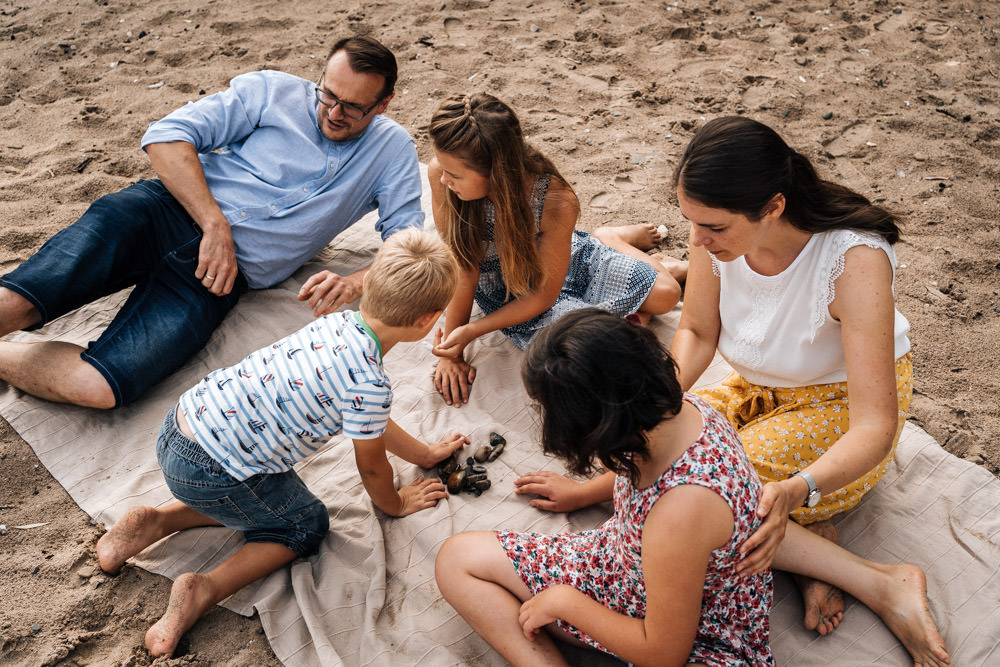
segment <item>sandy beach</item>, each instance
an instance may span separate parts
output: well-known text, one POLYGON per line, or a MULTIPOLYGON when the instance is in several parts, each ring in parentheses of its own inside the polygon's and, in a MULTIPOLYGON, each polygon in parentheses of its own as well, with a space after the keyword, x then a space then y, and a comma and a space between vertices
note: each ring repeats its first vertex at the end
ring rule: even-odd
MULTIPOLYGON (((1000 375, 995 368, 1000 346, 1000 4, 965 0, 847 0, 791 2, 734 0, 621 1, 397 0, 379 3, 209 0, 65 2, 26 0, 0 5, 0 39, 4 44, 0 82, 0 274, 23 262, 52 234, 74 221, 95 198, 154 175, 138 142, 149 122, 192 100, 222 89, 239 73, 269 68, 317 79, 331 44, 344 34, 370 33, 395 51, 401 75, 387 113, 413 133, 422 162, 431 156, 425 127, 438 103, 451 92, 487 91, 517 109, 529 139, 558 165, 582 201, 580 228, 648 221, 670 229, 663 251, 686 258, 687 232, 670 187, 673 166, 686 142, 705 119, 742 114, 772 125, 824 174, 901 213, 904 223, 895 288, 898 308, 911 321, 915 386, 910 418, 950 452, 1000 475, 1000 375)), ((78 508, 6 422, 0 420, 0 661, 10 665, 148 665, 142 635, 164 610, 171 582, 132 566, 110 579, 97 570, 92 547, 103 530, 78 508)), ((188 633, 169 665, 278 665, 257 621, 217 608, 188 633)))

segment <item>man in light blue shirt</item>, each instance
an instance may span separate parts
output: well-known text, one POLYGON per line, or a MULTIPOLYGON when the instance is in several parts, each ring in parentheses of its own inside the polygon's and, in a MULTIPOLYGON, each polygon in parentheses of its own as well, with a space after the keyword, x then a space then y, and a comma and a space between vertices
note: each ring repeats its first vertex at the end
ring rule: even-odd
MULTIPOLYGON (((34 256, 0 280, 0 336, 18 329, 35 329, 84 304, 134 284, 135 288, 102 337, 85 348, 64 342, 22 343, 0 342, 0 379, 45 399, 107 409, 129 403, 199 350, 245 290, 267 288, 285 279, 345 229, 371 210, 380 211, 376 227, 384 239, 402 228, 422 225, 420 168, 411 136, 398 124, 382 115, 392 98, 397 75, 395 56, 381 44, 368 36, 338 40, 317 83, 273 70, 236 76, 229 89, 185 106, 150 126, 141 142, 159 179, 139 183, 96 201, 81 219, 49 240, 34 256)), ((344 277, 325 270, 307 279, 299 295, 318 317, 360 297, 366 269, 344 277)))

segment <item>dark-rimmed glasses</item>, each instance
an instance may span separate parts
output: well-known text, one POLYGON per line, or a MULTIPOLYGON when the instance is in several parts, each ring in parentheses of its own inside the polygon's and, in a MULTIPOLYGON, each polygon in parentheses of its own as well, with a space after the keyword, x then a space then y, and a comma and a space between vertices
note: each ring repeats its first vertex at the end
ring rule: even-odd
POLYGON ((317 84, 315 87, 315 96, 317 100, 331 111, 339 105, 344 116, 353 120, 360 120, 370 113, 382 101, 379 100, 369 107, 365 109, 355 104, 341 100, 330 92, 323 89, 317 84))

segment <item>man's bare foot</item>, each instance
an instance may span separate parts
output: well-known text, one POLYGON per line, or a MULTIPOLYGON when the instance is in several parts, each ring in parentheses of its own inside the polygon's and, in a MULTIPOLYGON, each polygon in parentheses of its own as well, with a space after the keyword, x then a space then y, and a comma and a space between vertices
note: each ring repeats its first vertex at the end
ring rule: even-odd
POLYGON ((145 506, 131 508, 122 519, 118 522, 99 539, 96 548, 98 562, 102 571, 109 575, 116 575, 127 560, 159 539, 159 514, 156 508, 145 506))
MULTIPOLYGON (((806 629, 813 629, 823 636, 834 631, 842 619, 845 607, 842 592, 837 588, 825 582, 795 574, 794 579, 802 595, 805 611, 803 624, 806 629)), ((826 520, 805 526, 809 530, 829 541, 839 544, 839 536, 834 526, 826 520)))
POLYGON ((877 568, 887 575, 886 590, 877 592, 870 607, 878 614, 886 625, 906 648, 913 658, 915 667, 951 665, 951 661, 944 642, 929 611, 926 589, 926 577, 920 568, 911 564, 888 565, 878 564, 877 568))
POLYGON ((688 269, 688 262, 685 260, 679 260, 661 252, 651 256, 660 263, 665 271, 667 271, 678 283, 683 284, 686 280, 688 269))
POLYGON ((640 223, 632 225, 616 226, 605 226, 599 228, 592 234, 607 245, 614 247, 611 243, 607 243, 608 240, 615 239, 644 251, 648 250, 660 244, 665 239, 657 227, 650 223, 640 223))
POLYGON ((211 592, 205 576, 194 573, 187 573, 178 577, 172 586, 169 602, 164 614, 145 634, 145 645, 150 654, 155 657, 171 657, 184 633, 192 627, 212 603, 211 592))

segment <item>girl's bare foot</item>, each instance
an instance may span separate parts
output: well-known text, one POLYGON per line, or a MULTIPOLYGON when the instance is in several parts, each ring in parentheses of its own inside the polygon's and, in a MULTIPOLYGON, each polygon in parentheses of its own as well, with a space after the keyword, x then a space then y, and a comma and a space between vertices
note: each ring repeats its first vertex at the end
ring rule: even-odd
POLYGON ((904 563, 900 565, 876 565, 887 577, 885 590, 877 592, 869 605, 910 653, 915 667, 951 665, 951 658, 927 605, 927 579, 921 569, 915 565, 904 563))
MULTIPOLYGON (((842 619, 845 606, 842 592, 837 588, 825 582, 795 574, 794 579, 802 594, 805 611, 803 624, 806 629, 813 629, 823 636, 834 631, 842 619)), ((834 526, 826 520, 805 526, 809 530, 835 544, 839 542, 839 536, 834 526)))
POLYGON ((657 227, 650 223, 640 223, 626 226, 603 226, 593 232, 594 236, 610 247, 614 247, 613 241, 616 240, 644 251, 648 250, 658 245, 665 239, 657 227))
POLYGON ((210 587, 204 576, 194 573, 187 573, 178 577, 173 584, 167 608, 164 614, 145 634, 145 645, 150 654, 155 657, 171 657, 184 633, 201 617, 212 603, 210 587))
POLYGON ((688 269, 688 262, 684 260, 679 260, 661 252, 651 256, 662 265, 663 269, 673 277, 679 284, 683 284, 686 280, 688 269))
POLYGON ((156 508, 145 506, 131 508, 122 519, 118 522, 99 539, 96 548, 99 566, 104 573, 111 575, 117 575, 127 559, 137 554, 151 544, 159 539, 159 514, 156 508))

